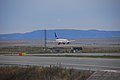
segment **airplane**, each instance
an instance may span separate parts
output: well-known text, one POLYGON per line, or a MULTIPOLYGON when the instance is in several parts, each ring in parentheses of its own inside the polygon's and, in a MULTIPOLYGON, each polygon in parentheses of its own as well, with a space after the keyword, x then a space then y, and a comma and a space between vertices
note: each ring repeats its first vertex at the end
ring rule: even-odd
POLYGON ((62 37, 62 39, 58 38, 57 34, 56 33, 55 31, 54 33, 56 41, 58 44, 58 45, 63 44, 70 44, 71 41, 67 39, 63 39, 62 37))

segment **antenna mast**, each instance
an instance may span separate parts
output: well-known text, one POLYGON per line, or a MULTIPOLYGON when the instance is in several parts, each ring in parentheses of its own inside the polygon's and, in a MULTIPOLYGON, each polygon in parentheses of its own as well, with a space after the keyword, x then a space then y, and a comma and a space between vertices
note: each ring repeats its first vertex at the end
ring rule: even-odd
POLYGON ((44 44, 45 52, 47 52, 47 40, 46 42, 47 38, 47 32, 45 28, 44 33, 44 44))

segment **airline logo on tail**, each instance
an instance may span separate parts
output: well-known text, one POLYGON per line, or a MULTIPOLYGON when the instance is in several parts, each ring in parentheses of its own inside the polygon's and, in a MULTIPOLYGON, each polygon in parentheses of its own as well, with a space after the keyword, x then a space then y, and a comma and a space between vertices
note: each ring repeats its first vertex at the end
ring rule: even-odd
POLYGON ((56 32, 54 32, 56 40, 57 39, 59 39, 57 36, 56 32))

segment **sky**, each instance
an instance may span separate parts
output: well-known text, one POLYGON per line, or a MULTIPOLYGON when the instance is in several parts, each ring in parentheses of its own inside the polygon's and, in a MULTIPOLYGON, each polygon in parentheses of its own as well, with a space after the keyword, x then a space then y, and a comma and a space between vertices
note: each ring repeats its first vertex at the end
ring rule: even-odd
POLYGON ((0 0, 0 34, 17 33, 23 33, 32 31, 36 30, 49 29, 69 29, 88 30, 95 29, 99 30, 112 31, 120 31, 120 0, 0 0))

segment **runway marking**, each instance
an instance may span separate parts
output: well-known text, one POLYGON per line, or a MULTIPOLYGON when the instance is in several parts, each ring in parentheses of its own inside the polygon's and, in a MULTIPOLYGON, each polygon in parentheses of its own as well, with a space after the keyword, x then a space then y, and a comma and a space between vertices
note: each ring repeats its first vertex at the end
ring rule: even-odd
POLYGON ((120 73, 120 70, 101 70, 104 71, 111 72, 120 73))

